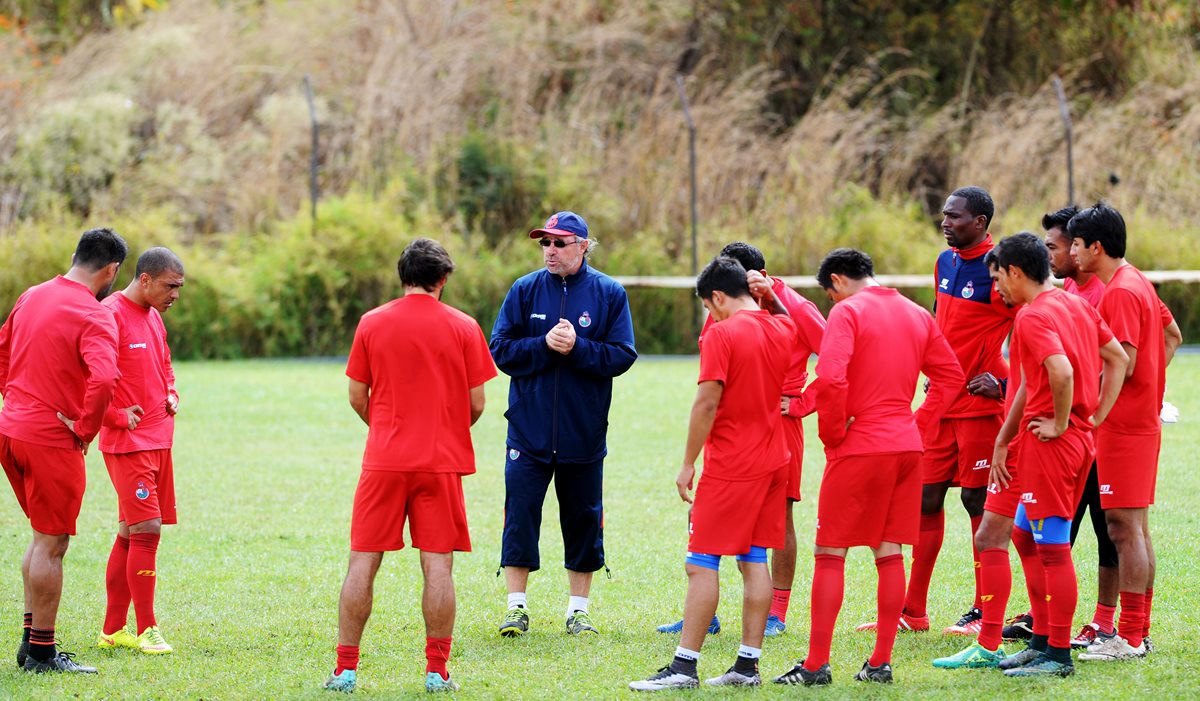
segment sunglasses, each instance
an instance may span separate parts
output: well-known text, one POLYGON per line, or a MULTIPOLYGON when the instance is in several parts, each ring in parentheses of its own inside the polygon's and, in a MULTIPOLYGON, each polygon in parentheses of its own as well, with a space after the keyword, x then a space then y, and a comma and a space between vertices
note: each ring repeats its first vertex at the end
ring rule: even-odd
POLYGON ((557 248, 562 249, 569 245, 580 243, 581 239, 577 239, 569 242, 565 242, 560 239, 541 238, 539 242, 540 246, 544 248, 548 247, 552 245, 557 248))

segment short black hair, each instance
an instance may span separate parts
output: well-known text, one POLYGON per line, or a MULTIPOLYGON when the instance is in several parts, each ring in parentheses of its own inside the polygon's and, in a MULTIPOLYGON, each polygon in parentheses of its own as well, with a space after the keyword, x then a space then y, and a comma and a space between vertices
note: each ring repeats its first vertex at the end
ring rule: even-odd
POLYGON ((991 253, 995 253, 997 268, 1015 267, 1023 271, 1026 276, 1036 283, 1043 283, 1050 277, 1050 265, 1049 252, 1043 240, 1029 231, 1023 231, 999 241, 991 253))
POLYGON ((739 262, 745 270, 766 270, 765 258, 760 249, 748 243, 740 241, 730 243, 723 248, 719 255, 733 258, 739 262))
POLYGON ((1066 234, 1068 222, 1080 211, 1078 207, 1073 205, 1048 213, 1043 216, 1041 223, 1043 230, 1048 232, 1054 228, 1058 228, 1066 234))
POLYGON ((855 280, 860 280, 874 276, 873 262, 869 255, 860 250, 848 248, 838 248, 831 251, 820 264, 816 277, 817 282, 826 290, 833 288, 832 275, 837 274, 855 280))
POLYGON ((985 265, 990 269, 999 269, 1000 266, 998 256, 994 247, 988 251, 984 258, 985 265))
POLYGON ((443 279, 455 270, 455 265, 444 247, 436 241, 426 238, 418 238, 411 242, 403 251, 396 267, 403 286, 419 286, 431 293, 443 279))
POLYGON ((973 216, 985 216, 985 226, 989 226, 995 212, 994 203, 988 192, 979 186, 965 186, 954 190, 949 196, 954 197, 959 197, 965 200, 967 209, 973 216))
POLYGON ((153 278, 166 272, 184 273, 183 263, 177 255, 167 248, 163 247, 153 247, 143 252, 138 258, 134 277, 139 277, 144 273, 153 278))
POLYGON ((1070 220, 1067 226, 1067 233, 1072 238, 1081 238, 1086 246, 1099 241, 1107 255, 1113 258, 1125 258, 1127 238, 1125 221, 1119 211, 1107 203, 1100 201, 1091 207, 1081 211, 1070 220))
POLYGON ((715 291, 720 291, 731 297, 738 298, 750 296, 747 278, 747 271, 737 259, 729 256, 718 256, 703 269, 696 280, 696 295, 702 299, 710 300, 715 291))
POLYGON ((96 272, 113 263, 123 263, 128 253, 128 246, 121 236, 111 229, 102 227, 87 230, 82 235, 79 241, 72 260, 73 265, 85 268, 92 272, 96 272))

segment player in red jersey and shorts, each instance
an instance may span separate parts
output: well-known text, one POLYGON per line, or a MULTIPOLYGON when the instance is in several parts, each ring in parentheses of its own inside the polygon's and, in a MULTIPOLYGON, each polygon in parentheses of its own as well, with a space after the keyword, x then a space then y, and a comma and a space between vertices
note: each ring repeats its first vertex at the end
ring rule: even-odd
POLYGON ((28 672, 96 673, 96 668, 77 664, 70 653, 56 652, 55 625, 63 584, 62 561, 76 526, 86 482, 84 453, 99 429, 118 377, 116 328, 111 313, 101 305, 128 251, 125 242, 111 229, 91 229, 82 235, 67 273, 29 289, 20 296, 0 331, 0 394, 5 399, 0 414, 0 462, 34 533, 21 565, 24 585, 25 622, 16 661, 28 672))
POLYGON ((814 571, 811 599, 812 622, 807 656, 774 682, 782 684, 824 685, 832 682, 829 660, 834 626, 843 600, 845 557, 850 546, 867 546, 873 550, 878 574, 877 640, 872 654, 855 677, 861 681, 892 683, 891 655, 906 588, 901 545, 917 542, 921 499, 921 429, 938 421, 966 380, 955 355, 928 312, 890 288, 880 287, 873 278, 873 262, 864 252, 845 248, 832 251, 821 264, 816 278, 833 302, 816 367, 817 379, 805 391, 805 405, 817 407, 819 432, 827 459, 819 496, 814 571), (929 392, 915 417, 911 409, 918 378, 922 371, 930 380, 929 392))
POLYGON ((118 533, 110 554, 106 572, 106 613, 98 644, 102 648, 132 648, 148 654, 165 654, 173 651, 160 633, 154 611, 154 597, 157 578, 156 556, 163 524, 177 524, 172 457, 174 418, 180 404, 162 315, 175 303, 184 284, 183 264, 173 251, 157 246, 140 254, 133 279, 125 289, 107 297, 102 303, 112 312, 118 331, 118 368, 121 375, 99 435, 99 443, 118 501, 118 533), (135 610, 136 631, 126 629, 131 601, 135 610))
POLYGON ((1118 573, 1121 608, 1117 635, 1102 641, 1099 637, 1079 659, 1088 660, 1118 660, 1145 656, 1152 599, 1155 563, 1148 523, 1149 507, 1154 500, 1161 436, 1160 414, 1165 387, 1166 368, 1182 339, 1179 328, 1145 276, 1125 260, 1127 237, 1124 219, 1116 209, 1102 202, 1073 216, 1066 230, 1073 240, 1072 251, 1082 271, 1095 273, 1106 285, 1098 310, 1130 358, 1126 380, 1106 424, 1097 431, 1096 461, 1100 500, 1118 556, 1118 573))
POLYGON ((350 404, 369 429, 352 515, 349 566, 339 601, 339 626, 336 667, 324 688, 348 693, 355 689, 361 637, 372 609, 374 580, 385 552, 404 548, 403 529, 407 520, 413 547, 419 550, 424 583, 422 607, 426 633, 426 691, 450 691, 458 688, 447 670, 456 610, 452 571, 454 551, 469 552, 471 548, 461 478, 476 471, 470 428, 484 411, 484 383, 497 375, 485 338, 476 320, 439 300, 454 265, 443 246, 429 239, 417 239, 404 249, 397 267, 406 294, 363 315, 356 331, 347 366, 350 404))

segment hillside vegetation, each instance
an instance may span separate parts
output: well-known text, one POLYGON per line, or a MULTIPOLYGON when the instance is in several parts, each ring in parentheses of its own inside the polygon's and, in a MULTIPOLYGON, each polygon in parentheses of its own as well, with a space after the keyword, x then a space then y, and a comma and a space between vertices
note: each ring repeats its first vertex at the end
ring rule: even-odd
MULTIPOLYGON (((807 274, 834 245, 868 249, 881 272, 925 272, 942 244, 932 224, 945 194, 959 184, 982 184, 997 200, 996 235, 1037 228, 1041 213, 1067 203, 1064 133, 1051 77, 1062 76, 1074 121, 1076 201, 1108 199, 1124 211, 1132 229, 1131 260, 1145 268, 1200 268, 1200 63, 1200 9, 1189 0, 922 1, 619 0, 307 1, 14 2, 0 21, 0 290, 0 307, 7 308, 25 286, 59 271, 82 227, 112 224, 138 248, 162 242, 182 249, 190 286, 168 320, 180 355, 214 357, 343 353, 359 314, 397 292, 393 263, 403 243, 421 234, 444 241, 461 263, 447 296, 488 324, 510 280, 540 261, 522 232, 558 208, 584 213, 600 243, 596 265, 618 274, 688 274, 691 268, 687 134, 675 77, 682 72, 697 133, 701 261, 730 239, 749 239, 762 247, 775 274, 807 274), (311 134, 302 79, 310 75, 320 125, 318 222, 309 222, 308 179, 311 134)), ((633 292, 640 347, 681 352, 693 348, 694 307, 685 293, 633 292)), ((1164 289, 1191 334, 1195 289, 1164 289)))

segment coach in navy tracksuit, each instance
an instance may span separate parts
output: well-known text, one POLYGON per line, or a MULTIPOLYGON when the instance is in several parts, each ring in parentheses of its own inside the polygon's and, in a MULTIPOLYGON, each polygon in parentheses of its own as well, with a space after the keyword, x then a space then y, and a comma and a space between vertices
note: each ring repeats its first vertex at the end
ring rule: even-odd
POLYGON ((613 378, 627 371, 637 358, 627 295, 619 283, 586 264, 589 241, 586 221, 572 212, 559 212, 529 235, 542 245, 545 268, 520 277, 508 292, 493 329, 489 348, 499 369, 511 377, 508 412, 505 512, 501 560, 506 573, 509 610, 498 632, 507 637, 524 635, 530 627, 525 591, 529 573, 540 568, 538 545, 542 507, 551 479, 555 482, 570 588, 566 625, 569 634, 598 633, 588 614, 588 597, 593 573, 604 566, 602 488, 603 461, 613 378))

